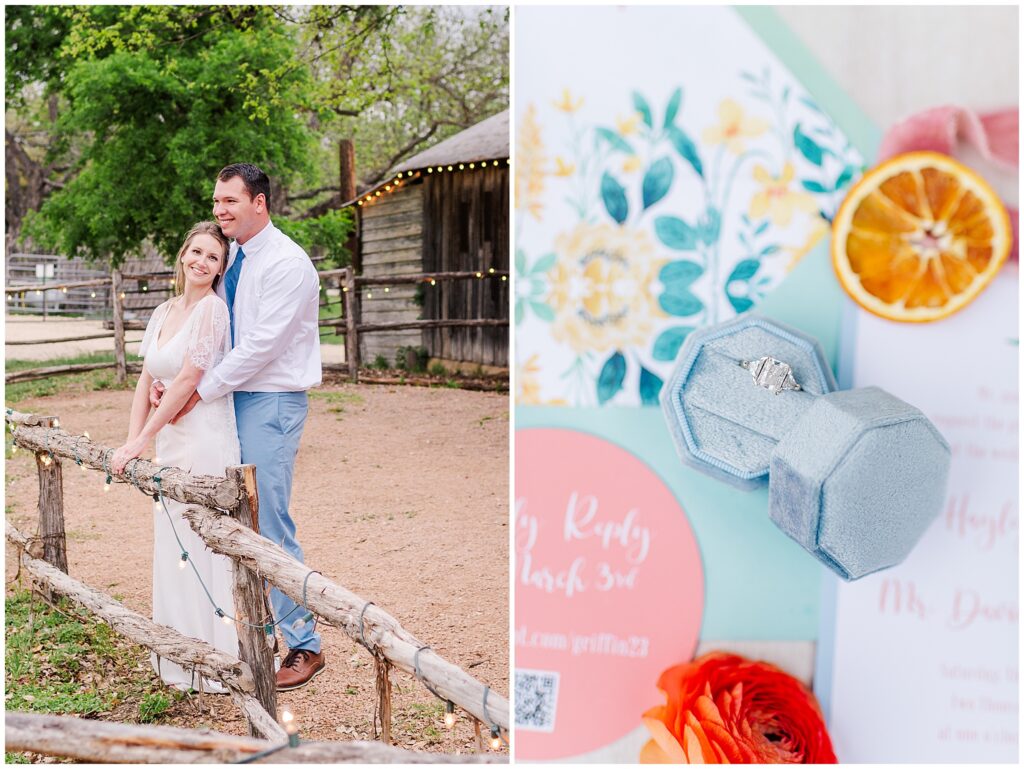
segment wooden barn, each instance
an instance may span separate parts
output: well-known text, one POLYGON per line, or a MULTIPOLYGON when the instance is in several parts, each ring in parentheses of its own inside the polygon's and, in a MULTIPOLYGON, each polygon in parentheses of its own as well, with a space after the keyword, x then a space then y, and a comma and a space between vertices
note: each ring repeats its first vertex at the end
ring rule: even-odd
MULTIPOLYGON (((509 278, 509 112, 505 110, 429 148, 394 168, 385 181, 347 202, 357 210, 358 236, 353 262, 359 275, 369 278, 428 273, 471 272, 481 277, 472 279, 427 281, 413 285, 377 286, 361 288, 359 322, 367 324, 421 320, 476 319, 508 319, 511 284, 509 278)), ((360 333, 360 359, 370 364, 381 355, 392 364, 400 347, 425 347, 431 357, 442 361, 508 367, 509 327, 505 326, 451 327, 360 333)))

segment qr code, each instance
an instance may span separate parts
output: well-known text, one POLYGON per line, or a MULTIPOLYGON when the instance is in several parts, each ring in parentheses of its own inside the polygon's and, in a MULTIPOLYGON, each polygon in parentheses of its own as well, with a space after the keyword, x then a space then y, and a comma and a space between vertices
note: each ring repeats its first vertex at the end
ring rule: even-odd
POLYGON ((517 669, 515 673, 515 728, 529 731, 554 732, 559 676, 558 672, 517 669))

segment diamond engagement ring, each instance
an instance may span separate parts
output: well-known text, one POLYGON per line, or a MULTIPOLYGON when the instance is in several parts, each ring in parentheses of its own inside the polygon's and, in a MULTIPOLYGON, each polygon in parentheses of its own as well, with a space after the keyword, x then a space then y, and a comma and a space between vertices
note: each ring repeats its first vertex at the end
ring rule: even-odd
POLYGON ((802 389, 793 376, 791 368, 788 364, 767 356, 754 361, 740 360, 739 365, 750 372, 756 385, 764 388, 777 395, 784 390, 791 390, 798 391, 802 389))

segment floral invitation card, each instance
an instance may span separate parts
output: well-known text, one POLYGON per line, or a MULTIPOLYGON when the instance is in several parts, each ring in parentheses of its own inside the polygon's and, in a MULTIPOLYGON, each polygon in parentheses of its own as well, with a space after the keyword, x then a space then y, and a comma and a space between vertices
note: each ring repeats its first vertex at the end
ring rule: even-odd
POLYGON ((685 336, 696 327, 716 323, 755 307, 828 232, 829 222, 850 183, 859 175, 863 160, 837 126, 734 9, 722 7, 650 8, 526 8, 517 10, 518 35, 544 56, 518 56, 515 206, 517 374, 519 404, 578 405, 653 405, 685 336), (578 36, 585 15, 586 41, 578 36))

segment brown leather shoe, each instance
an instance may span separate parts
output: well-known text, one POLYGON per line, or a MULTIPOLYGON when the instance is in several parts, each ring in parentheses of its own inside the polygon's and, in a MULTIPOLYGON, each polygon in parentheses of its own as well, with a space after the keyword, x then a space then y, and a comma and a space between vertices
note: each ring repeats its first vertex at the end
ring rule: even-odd
POLYGON ((325 668, 325 658, 323 654, 304 649, 291 649, 276 674, 277 691, 285 691, 297 689, 306 685, 325 668))

